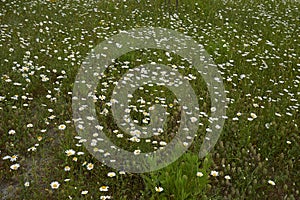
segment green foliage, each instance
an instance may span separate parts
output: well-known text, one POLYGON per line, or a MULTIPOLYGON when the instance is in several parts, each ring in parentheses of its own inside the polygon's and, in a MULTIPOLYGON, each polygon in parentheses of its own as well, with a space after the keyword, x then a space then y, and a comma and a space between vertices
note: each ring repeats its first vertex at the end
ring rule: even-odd
POLYGON ((143 193, 144 196, 152 197, 149 199, 170 199, 179 200, 194 199, 198 199, 205 194, 206 188, 209 181, 209 169, 211 165, 211 158, 207 157, 200 163, 198 156, 192 153, 185 153, 182 157, 175 162, 165 168, 161 170, 149 173, 143 174, 142 176, 145 182, 145 189, 143 193), (160 192, 156 191, 156 187, 162 187, 164 191, 160 192), (197 172, 201 172, 204 176, 197 176, 197 172))

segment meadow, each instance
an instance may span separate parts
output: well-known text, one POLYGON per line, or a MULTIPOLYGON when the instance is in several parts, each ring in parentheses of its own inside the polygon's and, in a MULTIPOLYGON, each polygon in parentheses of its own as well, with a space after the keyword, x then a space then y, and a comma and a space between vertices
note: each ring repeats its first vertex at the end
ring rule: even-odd
POLYGON ((299 112, 300 100, 300 5, 298 1, 254 0, 192 0, 180 1, 176 10, 175 1, 165 4, 164 0, 147 1, 123 0, 100 1, 92 0, 1 0, 0 7, 0 64, 0 199, 152 199, 196 200, 203 199, 283 199, 293 200, 300 199, 299 189, 300 185, 300 116, 299 112), (146 139, 131 136, 120 129, 115 123, 111 109, 111 97, 116 83, 128 70, 147 63, 161 63, 177 70, 190 84, 197 95, 200 107, 199 124, 197 135, 189 149, 175 162, 160 170, 144 173, 132 173, 113 169, 96 159, 86 148, 86 140, 77 133, 74 123, 72 106, 74 82, 79 69, 89 52, 100 43, 124 30, 142 27, 160 27, 174 30, 191 37, 205 48, 214 61, 223 79, 227 101, 225 122, 220 138, 209 154, 204 158, 199 158, 198 153, 206 132, 211 112, 210 96, 205 81, 184 59, 176 54, 157 49, 147 48, 130 52, 121 56, 101 74, 94 98, 98 120, 107 136, 115 144, 136 154, 162 149, 171 142, 178 129, 180 117, 180 107, 175 95, 171 91, 161 85, 145 86, 135 91, 131 99, 131 109, 130 116, 138 125, 145 126, 153 119, 149 115, 148 110, 152 104, 162 104, 168 113, 163 132, 146 139))

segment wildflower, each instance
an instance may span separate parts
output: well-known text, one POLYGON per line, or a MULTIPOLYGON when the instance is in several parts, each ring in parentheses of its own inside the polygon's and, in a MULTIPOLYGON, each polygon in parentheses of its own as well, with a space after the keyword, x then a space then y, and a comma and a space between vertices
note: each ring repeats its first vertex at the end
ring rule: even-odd
POLYGON ((257 118, 257 115, 255 113, 251 113, 250 115, 253 119, 257 118))
POLYGON ((138 155, 142 152, 139 150, 135 150, 134 153, 134 155, 138 155))
POLYGON ((76 152, 72 149, 68 149, 70 150, 66 150, 65 152, 67 155, 68 156, 74 155, 75 153, 76 152))
POLYGON ((26 187, 29 187, 30 185, 30 183, 28 181, 24 183, 25 188, 26 187))
POLYGON ((198 119, 195 117, 191 117, 190 119, 192 123, 196 122, 198 119))
POLYGON ((106 191, 104 192, 108 191, 109 187, 110 186, 102 186, 98 189, 101 191, 106 191))
POLYGON ((273 186, 276 185, 274 181, 270 180, 268 180, 268 183, 273 186))
POLYGON ((277 117, 281 117, 281 114, 280 113, 276 113, 275 114, 277 117))
POLYGON ((120 171, 119 174, 123 175, 127 172, 124 171, 120 171))
POLYGON ((70 171, 71 168, 69 166, 65 166, 64 169, 64 171, 70 171))
POLYGON ((203 175, 203 173, 201 172, 197 172, 196 176, 198 177, 202 177, 203 175))
POLYGON ((28 147, 27 151, 36 151, 36 147, 34 146, 29 148, 28 147))
POLYGON ((227 174, 224 178, 227 180, 230 180, 232 178, 228 175, 227 174))
POLYGON ((9 130, 8 134, 11 135, 13 135, 17 132, 14 130, 9 130))
POLYGON ((85 195, 89 192, 86 190, 81 192, 82 195, 85 195))
POLYGON ((32 126, 34 125, 30 123, 26 125, 28 129, 29 128, 34 127, 32 126))
POLYGON ((110 172, 106 175, 109 177, 115 177, 116 175, 116 173, 114 172, 110 172))
POLYGON ((161 187, 155 187, 156 192, 160 192, 159 193, 163 191, 163 188, 161 187))
POLYGON ((17 160, 18 156, 19 155, 14 155, 10 157, 10 161, 13 162, 17 160))
POLYGON ((211 171, 210 175, 215 177, 218 176, 219 176, 219 172, 215 171, 211 171))
POLYGON ((64 124, 60 124, 62 125, 59 125, 58 129, 61 130, 65 130, 66 126, 64 124))
POLYGON ((50 185, 52 189, 58 189, 60 185, 60 183, 56 181, 53 181, 53 183, 52 181, 50 185))
POLYGON ((11 164, 10 169, 15 170, 16 170, 21 166, 17 163, 12 165, 11 164))
POLYGON ((216 111, 216 107, 211 107, 211 112, 215 112, 216 111))
POLYGON ((100 200, 112 199, 111 198, 110 196, 100 196, 100 200))
POLYGON ((90 163, 87 164, 87 169, 90 170, 92 170, 94 168, 94 164, 90 163))
POLYGON ((265 126, 268 130, 270 127, 270 123, 266 123, 265 126))

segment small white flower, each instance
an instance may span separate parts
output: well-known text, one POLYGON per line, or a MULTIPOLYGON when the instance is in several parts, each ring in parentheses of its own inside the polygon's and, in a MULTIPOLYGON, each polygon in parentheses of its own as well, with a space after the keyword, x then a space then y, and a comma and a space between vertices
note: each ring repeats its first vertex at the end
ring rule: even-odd
POLYGON ((98 189, 101 191, 106 191, 104 192, 108 191, 109 187, 110 186, 102 186, 98 189))
POLYGON ((65 130, 66 126, 67 125, 62 124, 58 126, 58 129, 61 130, 65 130))
POLYGON ((259 107, 259 105, 255 103, 254 102, 253 107, 255 107, 255 108, 259 107))
POLYGON ((230 180, 232 178, 228 175, 227 174, 224 178, 227 180, 230 180))
POLYGON ((74 155, 76 152, 72 149, 68 149, 70 150, 66 150, 65 152, 67 155, 68 156, 74 155))
POLYGON ((277 117, 281 117, 281 114, 280 113, 276 113, 275 114, 277 117))
POLYGON ((112 199, 111 198, 110 196, 100 196, 100 200, 112 199))
POLYGON ((27 124, 28 129, 29 128, 33 127, 33 124, 29 123, 31 124, 27 124))
POLYGON ((139 155, 141 152, 141 150, 135 150, 134 153, 134 155, 139 155))
POLYGON ((253 119, 257 118, 257 115, 255 113, 251 113, 250 115, 253 119))
POLYGON ((164 189, 161 187, 155 187, 156 192, 160 192, 159 193, 163 191, 164 189))
POLYGON ((127 173, 125 171, 121 171, 120 170, 119 174, 123 175, 127 173))
POLYGON ((71 168, 69 166, 65 166, 64 169, 64 171, 70 171, 71 168))
POLYGON ((9 130, 8 133, 9 135, 13 135, 17 132, 14 130, 9 130))
POLYGON ((90 163, 87 164, 87 169, 90 170, 92 170, 94 168, 94 164, 90 163))
POLYGON ((24 183, 25 188, 26 187, 29 187, 30 185, 30 183, 28 181, 24 183))
POLYGON ((28 153, 30 151, 36 151, 36 147, 34 146, 27 149, 28 153))
POLYGON ((116 173, 114 172, 110 172, 106 175, 109 177, 115 177, 116 175, 116 173))
POLYGON ((276 185, 274 181, 270 180, 268 180, 268 182, 269 184, 274 186, 275 185, 276 185))
POLYGON ((211 171, 210 175, 215 177, 218 176, 219 176, 219 172, 215 171, 211 171))
POLYGON ((202 177, 203 175, 203 173, 201 172, 197 172, 196 176, 198 177, 202 177))
POLYGON ((270 127, 270 123, 266 123, 265 126, 268 130, 270 127))
POLYGON ((187 147, 189 144, 188 142, 183 142, 183 146, 187 147))
POLYGON ((81 192, 82 195, 85 195, 89 192, 86 190, 81 192))
POLYGON ((196 122, 198 119, 195 117, 191 117, 190 119, 192 123, 196 122))
POLYGON ((17 160, 18 156, 19 155, 14 155, 10 157, 10 161, 13 162, 17 160))
POLYGON ((60 183, 56 181, 53 181, 50 185, 52 189, 58 189, 60 185, 60 183))
POLYGON ((21 166, 17 163, 12 165, 11 164, 10 169, 15 170, 16 170, 21 166))

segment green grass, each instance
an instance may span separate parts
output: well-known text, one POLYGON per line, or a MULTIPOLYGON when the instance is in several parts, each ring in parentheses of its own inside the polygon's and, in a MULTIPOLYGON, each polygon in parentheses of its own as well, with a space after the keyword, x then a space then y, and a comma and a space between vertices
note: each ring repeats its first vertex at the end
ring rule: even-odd
MULTIPOLYGON (((299 131, 300 33, 299 3, 295 2, 247 0, 232 1, 206 0, 194 0, 180 1, 177 13, 173 4, 169 6, 165 5, 163 0, 151 1, 85 1, 81 0, 71 1, 64 0, 48 1, 1 1, 0 8, 1 31, 0 36, 0 137, 0 198, 7 199, 97 199, 104 195, 116 199, 300 199, 299 131), (217 144, 205 159, 196 158, 208 124, 208 117, 202 116, 197 137, 187 153, 174 163, 158 171, 142 174, 122 174, 102 164, 89 153, 78 137, 72 119, 72 91, 77 72, 88 53, 99 43, 122 30, 153 26, 173 29, 190 36, 205 47, 206 51, 211 55, 222 76, 228 99, 227 117, 222 134, 217 144), (71 149, 85 154, 67 156, 65 150, 71 149), (2 160, 7 156, 18 155, 17 161, 2 160), (61 186, 57 189, 52 189, 50 183, 57 180, 61 186), (9 168, 15 163, 21 164, 17 171, 9 168), (107 192, 98 190, 102 186, 110 186, 107 192), (220 176, 214 177, 209 174, 213 170, 218 172, 220 176), (116 172, 116 177, 107 177, 108 172, 116 172), (248 120, 254 112, 258 117, 252 121, 248 120), (95 164, 92 170, 87 169, 88 162, 95 164), (155 187, 164 187, 162 192, 156 192, 155 187), (61 124, 67 125, 65 130, 58 130, 61 124), (195 176, 198 171, 203 173, 203 177, 195 176), (69 166, 72 170, 64 171, 65 166, 69 166), (268 184, 269 179, 277 185, 268 184), (14 130, 15 134, 9 134, 9 130, 14 130), (88 190, 86 196, 80 193, 88 190), (25 187, 24 182, 29 182, 29 186, 25 187), (225 179, 227 175, 232 179, 225 179)), ((185 66, 178 71, 187 77, 190 73, 198 78, 189 82, 199 98, 200 111, 210 115, 210 106, 209 93, 201 76, 180 57, 172 53, 168 57, 163 50, 146 49, 128 53, 118 58, 114 64, 104 72, 107 77, 100 79, 96 94, 105 96, 108 103, 114 87, 113 82, 118 80, 129 70, 121 68, 127 61, 130 69, 149 62, 158 62, 168 65, 185 66), (108 83, 107 91, 102 90, 104 81, 108 83)), ((179 113, 178 105, 174 102, 175 96, 165 87, 153 86, 135 92, 131 102, 138 107, 144 106, 137 100, 141 97, 147 102, 155 103, 155 97, 166 98, 165 102, 158 102, 167 105, 170 114, 165 132, 161 137, 152 137, 150 143, 143 140, 139 143, 133 143, 127 140, 128 136, 124 132, 124 138, 118 138, 113 131, 119 129, 114 122, 109 105, 102 103, 97 104, 97 116, 108 136, 116 144, 131 151, 138 148, 144 151, 151 151, 160 147, 159 141, 171 142, 178 127, 179 113), (106 116, 100 113, 105 107, 109 111, 106 116), (158 144, 151 143, 158 140, 158 144)), ((140 125, 145 116, 133 110, 131 118, 138 120, 140 125)))

